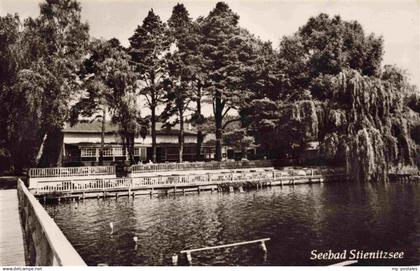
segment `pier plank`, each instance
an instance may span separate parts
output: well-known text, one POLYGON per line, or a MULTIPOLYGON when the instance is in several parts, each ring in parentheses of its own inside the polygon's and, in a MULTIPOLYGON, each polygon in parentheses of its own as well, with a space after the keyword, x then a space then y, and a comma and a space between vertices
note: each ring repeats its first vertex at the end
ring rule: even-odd
POLYGON ((15 189, 11 189, 7 190, 0 190, 0 226, 1 224, 0 233, 0 266, 25 266, 24 240, 19 217, 18 205, 17 190, 15 189))

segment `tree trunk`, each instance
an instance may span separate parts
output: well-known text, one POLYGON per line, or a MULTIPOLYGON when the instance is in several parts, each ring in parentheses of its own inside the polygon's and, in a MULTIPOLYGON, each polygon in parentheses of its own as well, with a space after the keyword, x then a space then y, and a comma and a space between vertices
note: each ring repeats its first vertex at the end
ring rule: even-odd
POLYGON ((124 158, 124 162, 126 159, 126 155, 127 145, 126 138, 124 134, 121 135, 122 143, 123 147, 122 148, 122 153, 124 158))
POLYGON ((181 112, 179 117, 180 121, 179 138, 179 161, 180 163, 183 162, 183 158, 184 142, 184 120, 183 115, 181 112))
POLYGON ((202 131, 200 129, 197 133, 197 138, 196 155, 196 160, 201 161, 202 159, 201 154, 202 144, 204 139, 204 135, 202 131))
POLYGON ((128 135, 127 137, 127 141, 128 151, 130 163, 131 165, 135 163, 134 154, 134 135, 128 135))
POLYGON ((153 163, 156 163, 156 157, 157 159, 156 150, 157 149, 156 142, 156 106, 154 105, 152 106, 151 107, 151 127, 152 145, 152 159, 153 163))
POLYGON ((242 150, 242 156, 244 159, 248 159, 247 154, 247 150, 246 146, 241 145, 243 146, 241 146, 242 150))
POLYGON ((57 167, 62 149, 63 140, 64 136, 60 129, 58 128, 54 128, 54 129, 48 132, 44 144, 41 157, 39 161, 39 166, 42 167, 57 167))
MULTIPOLYGON (((198 129, 197 134, 196 157, 196 160, 201 160, 201 151, 203 140, 204 140, 204 136, 201 130, 202 129, 198 129)), ((200 117, 201 117, 201 88, 199 85, 197 95, 198 96, 197 101, 196 115, 200 117)), ((201 127, 199 126, 198 126, 199 128, 201 127)))
POLYGON ((106 114, 106 110, 104 106, 102 113, 101 133, 101 143, 99 153, 99 165, 103 165, 104 156, 103 158, 104 144, 105 132, 106 114))
POLYGON ((216 92, 215 105, 215 115, 216 135, 216 149, 215 158, 217 161, 221 161, 222 159, 222 126, 223 114, 222 116, 223 107, 220 96, 221 95, 219 91, 216 92))

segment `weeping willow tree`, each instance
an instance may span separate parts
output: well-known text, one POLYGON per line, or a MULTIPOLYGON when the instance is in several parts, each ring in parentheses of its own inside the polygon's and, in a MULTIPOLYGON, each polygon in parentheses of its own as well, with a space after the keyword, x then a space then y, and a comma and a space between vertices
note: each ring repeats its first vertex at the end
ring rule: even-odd
POLYGON ((270 136, 268 150, 274 144, 278 153, 286 154, 286 157, 298 162, 299 155, 309 141, 319 141, 321 158, 325 159, 329 165, 345 166, 350 177, 354 180, 373 181, 386 180, 389 172, 397 168, 415 165, 418 146, 416 142, 416 134, 420 121, 419 113, 413 110, 409 105, 414 104, 409 90, 411 87, 407 82, 405 75, 398 79, 388 76, 390 72, 396 75, 400 73, 393 68, 386 67, 380 76, 370 76, 362 75, 357 71, 349 69, 328 78, 328 98, 322 101, 308 97, 290 102, 278 102, 262 100, 269 106, 260 107, 261 101, 254 103, 253 111, 264 112, 264 116, 257 112, 250 124, 256 134, 263 132, 266 138, 268 128, 270 136), (260 108, 269 109, 277 113, 270 115, 270 121, 273 125, 264 128, 258 127, 268 122, 267 111, 260 108))
MULTIPOLYGON (((390 170, 414 165, 419 147, 420 118, 418 110, 420 102, 419 95, 408 82, 406 74, 394 66, 382 66, 383 46, 383 38, 372 34, 366 35, 361 25, 355 21, 344 21, 338 16, 330 17, 324 13, 312 18, 293 35, 282 39, 277 58, 273 59, 274 88, 277 92, 276 99, 270 102, 276 105, 275 119, 268 119, 274 124, 269 127, 271 135, 270 140, 278 146, 284 146, 276 153, 292 153, 302 151, 308 141, 319 141, 321 158, 330 165, 345 166, 352 179, 370 181, 385 180, 390 170)), ((257 125, 265 122, 252 106, 251 110, 245 111, 256 124, 251 124, 257 137, 267 132, 257 125)), ((268 90, 262 90, 253 96, 273 97, 268 90)))
POLYGON ((352 70, 345 70, 332 79, 332 98, 323 104, 323 113, 319 115, 324 119, 314 118, 313 123, 320 123, 320 129, 321 153, 330 160, 341 161, 346 165, 347 172, 353 179, 358 180, 372 181, 385 180, 391 168, 407 165, 415 165, 416 145, 410 135, 412 117, 418 118, 412 110, 405 105, 404 101, 405 85, 400 85, 393 81, 375 77, 362 76, 359 72, 352 70))

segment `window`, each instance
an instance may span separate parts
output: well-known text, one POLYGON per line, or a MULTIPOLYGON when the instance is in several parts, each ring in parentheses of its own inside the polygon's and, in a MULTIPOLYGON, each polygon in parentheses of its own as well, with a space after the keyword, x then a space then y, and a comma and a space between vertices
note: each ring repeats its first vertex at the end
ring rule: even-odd
POLYGON ((112 157, 113 155, 113 149, 111 148, 104 148, 103 151, 103 156, 106 157, 112 157))
POLYGON ((96 148, 94 147, 84 147, 82 148, 81 149, 81 157, 95 157, 96 155, 96 148))
POLYGON ((123 149, 120 147, 116 147, 118 148, 113 148, 113 152, 114 156, 123 156, 123 149))

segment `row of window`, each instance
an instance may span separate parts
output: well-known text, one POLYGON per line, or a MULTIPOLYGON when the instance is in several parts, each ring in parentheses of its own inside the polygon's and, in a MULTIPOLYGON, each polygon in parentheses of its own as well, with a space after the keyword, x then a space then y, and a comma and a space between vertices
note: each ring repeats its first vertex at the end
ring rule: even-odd
MULTIPOLYGON (((123 156, 123 150, 121 147, 109 148, 109 147, 103 149, 103 156, 106 157, 114 157, 123 156)), ((99 148, 91 147, 82 147, 81 150, 81 157, 94 157, 99 156, 99 152, 100 150, 99 148)), ((134 156, 138 156, 145 157, 146 155, 146 148, 134 148, 134 156)))
MULTIPOLYGON (((123 151, 122 147, 116 147, 110 148, 108 147, 103 149, 103 157, 116 157, 123 156, 123 151)), ((99 156, 99 148, 93 147, 81 147, 81 157, 95 157, 99 156)), ((134 148, 134 156, 146 157, 146 147, 141 147, 139 148, 134 148)), ((212 154, 216 151, 214 147, 202 147, 201 154, 207 155, 212 154)), ((166 155, 178 155, 178 149, 171 147, 166 149, 166 155)), ((195 149, 187 146, 184 150, 184 155, 195 155, 195 149)))

